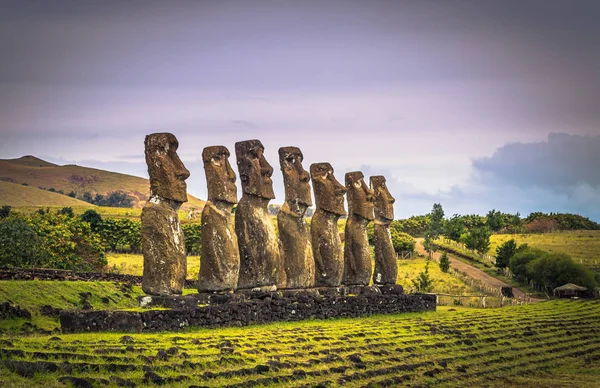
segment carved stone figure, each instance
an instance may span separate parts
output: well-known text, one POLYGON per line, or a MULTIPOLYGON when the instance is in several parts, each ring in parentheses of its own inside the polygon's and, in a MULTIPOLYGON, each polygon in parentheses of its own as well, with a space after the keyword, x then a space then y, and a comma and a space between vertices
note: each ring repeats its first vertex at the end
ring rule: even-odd
POLYGON ((286 288, 308 288, 314 286, 315 268, 309 228, 304 216, 308 207, 312 205, 309 180, 309 173, 302 168, 303 155, 298 147, 281 147, 279 151, 279 158, 284 180, 285 194, 285 202, 281 207, 277 216, 281 258, 283 262, 286 275, 286 288))
POLYGON ((145 293, 153 295, 162 295, 181 294, 184 286, 187 268, 184 236, 181 229, 177 212, 183 202, 187 202, 186 185, 185 181, 190 175, 177 154, 178 142, 175 136, 169 133, 156 133, 145 137, 145 157, 150 178, 151 194, 141 213, 141 237, 144 262, 142 288, 145 293))
POLYGON ((395 200, 387 189, 385 176, 370 176, 370 187, 374 192, 375 201, 374 204, 374 235, 375 257, 375 268, 373 276, 373 283, 378 284, 391 285, 396 284, 398 271, 397 260, 397 256, 393 246, 390 231, 390 225, 394 218, 394 212, 393 205, 395 200))
POLYGON ((237 162, 239 174, 242 184, 243 195, 238 204, 235 215, 235 229, 238 239, 240 258, 240 268, 238 284, 238 289, 249 289, 266 286, 272 286, 285 287, 285 274, 281 260, 276 234, 267 209, 269 201, 275 198, 271 177, 273 170, 264 157, 264 148, 260 140, 247 140, 235 144, 237 162))
POLYGON ((337 225, 338 218, 346 214, 344 207, 344 196, 347 189, 336 180, 332 166, 328 163, 315 163, 310 166, 310 170, 316 205, 316 210, 311 222, 311 238, 315 263, 315 285, 321 287, 336 287, 340 286, 342 279, 344 264, 342 247, 337 225))
POLYGON ((348 192, 347 196, 348 206, 348 217, 345 229, 344 264, 344 273, 342 281, 343 285, 369 285, 372 273, 372 266, 367 234, 367 226, 374 218, 373 210, 374 204, 374 198, 373 191, 366 185, 362 172, 350 172, 345 174, 345 181, 348 192))
POLYGON ((230 291, 237 288, 240 265, 240 260, 237 237, 235 233, 233 207, 237 202, 236 176, 228 160, 230 154, 227 148, 223 146, 212 146, 204 148, 202 155, 208 188, 208 199, 202 213, 202 235, 201 262, 199 274, 198 292, 230 291))

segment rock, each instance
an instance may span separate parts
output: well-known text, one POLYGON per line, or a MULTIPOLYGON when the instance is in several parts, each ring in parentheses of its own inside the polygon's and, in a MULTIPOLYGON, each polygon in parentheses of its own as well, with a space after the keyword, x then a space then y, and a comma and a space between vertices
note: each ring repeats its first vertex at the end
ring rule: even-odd
POLYGON ((285 272, 282 264, 276 234, 267 207, 270 200, 275 198, 273 190, 271 177, 273 170, 264 157, 264 148, 260 140, 249 140, 235 143, 238 170, 242 184, 243 193, 235 213, 235 229, 237 237, 240 256, 240 268, 238 284, 238 288, 245 289, 251 289, 255 287, 275 285, 285 287, 285 272))
POLYGON ((62 309, 57 308, 53 308, 53 307, 49 305, 45 305, 40 308, 40 314, 44 316, 56 317, 59 316, 62 309))
POLYGON ((59 382, 65 384, 69 384, 76 388, 93 388, 93 385, 89 380, 72 376, 63 376, 65 377, 60 377, 58 380, 59 382))
POLYGON ((31 313, 27 309, 21 308, 18 306, 13 306, 8 302, 0 303, 0 319, 20 318, 31 319, 31 313))
POLYGON ((108 310, 88 311, 63 310, 60 315, 61 328, 63 333, 92 332, 105 331, 142 332, 142 322, 140 313, 128 311, 112 311, 108 310))
POLYGON ((142 248, 144 259, 144 268, 142 288, 145 293, 152 295, 164 295, 181 294, 184 287, 187 267, 185 243, 177 212, 183 202, 187 201, 186 187, 185 179, 189 178, 189 173, 177 155, 178 142, 174 135, 167 133, 157 133, 146 136, 145 142, 145 152, 150 180, 151 196, 142 210, 141 219, 141 228, 142 248))
POLYGON ((367 226, 374 218, 373 212, 374 200, 374 192, 365 184, 362 172, 350 172, 345 174, 346 187, 348 191, 347 197, 349 214, 345 229, 344 262, 344 271, 342 283, 346 285, 369 285, 372 272, 372 267, 370 251, 367 234, 367 226))
POLYGON ((166 381, 165 379, 154 372, 150 371, 147 371, 144 376, 144 380, 143 378, 144 383, 151 383, 159 385, 163 385, 167 382, 166 381))
POLYGON ((328 163, 315 163, 310 166, 310 170, 316 206, 316 210, 311 222, 311 241, 315 266, 315 287, 339 287, 342 280, 344 266, 342 246, 337 226, 338 219, 346 213, 344 206, 344 196, 347 190, 335 179, 333 167, 328 163))
POLYGON ((119 341, 119 342, 123 344, 127 344, 134 343, 134 341, 133 337, 126 335, 127 336, 122 336, 119 341))
POLYGON ((229 290, 236 290, 238 283, 240 264, 240 258, 237 237, 235 233, 235 227, 234 216, 232 212, 234 206, 237 202, 236 176, 231 167, 228 159, 230 155, 229 150, 223 146, 213 146, 204 148, 202 155, 208 188, 208 199, 202 213, 202 241, 201 262, 198 285, 198 292, 207 292, 229 290))
POLYGON ((302 168, 303 155, 298 147, 281 147, 279 151, 279 160, 284 179, 285 195, 285 202, 281 207, 277 215, 280 247, 280 252, 286 276, 285 288, 292 289, 312 287, 314 285, 315 267, 309 227, 304 217, 307 208, 312 205, 309 173, 302 168))

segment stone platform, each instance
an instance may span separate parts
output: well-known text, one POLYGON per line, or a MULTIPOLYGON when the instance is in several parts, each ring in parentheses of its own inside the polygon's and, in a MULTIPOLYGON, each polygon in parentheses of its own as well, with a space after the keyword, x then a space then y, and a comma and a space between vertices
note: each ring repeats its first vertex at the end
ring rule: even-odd
POLYGON ((61 312, 60 320, 63 333, 92 332, 106 331, 127 332, 177 331, 190 327, 217 327, 240 326, 278 322, 349 317, 359 317, 377 314, 392 314, 409 312, 432 311, 436 310, 436 296, 429 294, 403 294, 400 286, 393 287, 348 287, 299 290, 261 291, 244 291, 228 294, 203 294, 167 297, 148 296, 139 298, 140 303, 146 307, 166 307, 170 310, 126 311, 79 311, 73 310, 61 312))

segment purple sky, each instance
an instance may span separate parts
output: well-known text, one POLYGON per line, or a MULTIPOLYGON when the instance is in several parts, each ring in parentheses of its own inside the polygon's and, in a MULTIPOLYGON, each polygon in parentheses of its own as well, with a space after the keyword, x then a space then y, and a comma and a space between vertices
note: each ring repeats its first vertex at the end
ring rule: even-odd
POLYGON ((525 214, 535 210, 578 212, 600 222, 600 171, 588 166, 600 166, 600 2, 595 0, 410 1, 48 1, 0 0, 0 159, 32 154, 58 163, 74 163, 144 176, 143 137, 150 132, 172 131, 180 140, 180 154, 191 172, 188 191, 202 198, 207 195, 200 153, 205 146, 221 144, 233 151, 234 142, 258 137, 265 145, 267 159, 275 166, 276 204, 283 200, 282 178, 278 169, 277 148, 289 145, 299 146, 305 154, 305 169, 312 162, 331 161, 341 182, 345 172, 360 169, 367 175, 384 174, 396 199, 396 217, 427 213, 435 201, 441 201, 447 214, 485 212, 492 208, 525 214))

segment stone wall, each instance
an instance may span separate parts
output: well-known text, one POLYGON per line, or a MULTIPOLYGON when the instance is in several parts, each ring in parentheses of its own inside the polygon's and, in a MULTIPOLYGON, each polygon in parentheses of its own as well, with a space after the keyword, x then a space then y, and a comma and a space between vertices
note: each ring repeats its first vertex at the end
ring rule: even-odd
POLYGON ((436 296, 429 294, 417 294, 401 295, 391 294, 325 295, 306 293, 284 296, 280 293, 263 293, 262 298, 197 307, 167 310, 151 310, 139 312, 123 311, 62 311, 60 317, 61 325, 63 333, 106 331, 129 332, 175 331, 190 327, 211 327, 244 326, 254 324, 312 319, 320 319, 370 316, 376 314, 389 314, 425 311, 434 311, 436 307, 436 296))
MULTIPOLYGON (((135 285, 141 285, 142 281, 142 276, 129 275, 101 272, 76 272, 68 270, 44 269, 31 269, 9 268, 0 268, 0 280, 44 280, 67 281, 112 281, 129 283, 135 285)), ((185 288, 196 288, 198 282, 191 280, 186 280, 185 288)))

